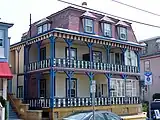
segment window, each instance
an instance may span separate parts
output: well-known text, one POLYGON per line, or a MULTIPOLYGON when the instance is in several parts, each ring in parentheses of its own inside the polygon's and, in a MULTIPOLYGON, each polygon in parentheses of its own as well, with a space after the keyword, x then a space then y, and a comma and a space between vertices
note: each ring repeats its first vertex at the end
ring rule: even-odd
POLYGON ((3 47, 4 45, 4 30, 0 30, 0 47, 3 47))
POLYGON ((108 120, 120 120, 120 117, 115 114, 109 113, 103 113, 104 115, 107 119, 108 120))
POLYGON ((125 96, 124 93, 125 93, 124 90, 124 80, 120 79, 121 80, 111 80, 111 90, 112 88, 111 92, 111 96, 114 97, 124 97, 125 96))
POLYGON ((51 24, 49 23, 45 23, 47 24, 44 24, 40 26, 38 26, 38 34, 45 32, 49 30, 50 30, 50 28, 51 24))
POLYGON ((40 61, 41 61, 46 59, 46 47, 42 48, 40 48, 40 61))
POLYGON ((38 29, 38 34, 42 33, 42 26, 39 26, 38 29))
POLYGON ((94 21, 90 19, 85 19, 85 32, 89 33, 93 33, 94 32, 93 28, 94 30, 94 21))
MULTIPOLYGON (((111 93, 111 97, 124 97, 125 95, 125 81, 122 79, 115 79, 111 80, 111 90, 112 88, 111 93)), ((130 97, 133 96, 137 96, 137 86, 136 88, 137 84, 137 81, 135 80, 126 80, 126 96, 130 97)))
POLYGON ((160 43, 157 43, 157 48, 159 52, 160 50, 160 43))
POLYGON ((45 79, 41 79, 40 82, 40 97, 46 97, 46 80, 45 79))
MULTIPOLYGON (((105 119, 102 114, 95 114, 95 120, 105 120, 105 119)), ((90 119, 88 120, 93 120, 93 114, 90 119)))
POLYGON ((146 61, 144 61, 144 71, 147 72, 145 71, 150 71, 150 61, 148 60, 146 61))
MULTIPOLYGON (((71 60, 76 60, 77 58, 77 49, 75 48, 71 48, 70 51, 70 56, 71 60)), ((69 59, 69 50, 67 46, 66 48, 66 53, 65 51, 66 55, 66 58, 69 59)))
POLYGON ((99 51, 93 51, 93 62, 102 62, 102 53, 99 51))
POLYGON ((17 90, 18 88, 18 98, 23 98, 23 86, 18 86, 17 90))
POLYGON ((111 64, 122 64, 122 53, 110 53, 110 60, 111 64))
POLYGON ((108 37, 112 37, 111 26, 111 24, 106 23, 103 24, 104 26, 103 25, 104 29, 103 27, 104 36, 108 37))
POLYGON ((134 51, 130 50, 126 50, 125 55, 125 65, 133 66, 137 66, 137 59, 138 61, 136 53, 134 51))
MULTIPOLYGON (((77 79, 75 78, 71 78, 71 84, 70 82, 71 92, 71 97, 76 97, 77 95, 76 96, 77 90, 77 79)), ((70 94, 69 87, 69 79, 67 77, 66 81, 67 85, 66 89, 67 87, 67 98, 70 94)))
POLYGON ((48 29, 48 24, 44 24, 43 27, 43 32, 46 32, 48 29))
POLYGON ((123 40, 127 40, 127 28, 123 27, 119 27, 119 39, 123 40))

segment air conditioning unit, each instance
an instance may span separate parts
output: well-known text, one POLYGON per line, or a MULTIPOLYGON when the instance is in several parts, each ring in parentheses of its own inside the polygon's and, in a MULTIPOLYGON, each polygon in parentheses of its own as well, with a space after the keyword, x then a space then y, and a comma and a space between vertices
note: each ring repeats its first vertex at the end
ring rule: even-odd
POLYGON ((105 36, 108 37, 112 37, 110 35, 110 31, 105 31, 105 36))
POLYGON ((121 34, 120 33, 121 39, 126 39, 126 34, 122 33, 121 34))

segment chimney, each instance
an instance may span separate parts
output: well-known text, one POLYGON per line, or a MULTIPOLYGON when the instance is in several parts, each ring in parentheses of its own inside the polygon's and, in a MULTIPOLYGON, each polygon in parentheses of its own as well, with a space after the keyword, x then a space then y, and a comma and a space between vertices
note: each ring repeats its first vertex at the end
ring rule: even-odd
POLYGON ((87 7, 87 2, 83 2, 82 5, 83 7, 87 7))

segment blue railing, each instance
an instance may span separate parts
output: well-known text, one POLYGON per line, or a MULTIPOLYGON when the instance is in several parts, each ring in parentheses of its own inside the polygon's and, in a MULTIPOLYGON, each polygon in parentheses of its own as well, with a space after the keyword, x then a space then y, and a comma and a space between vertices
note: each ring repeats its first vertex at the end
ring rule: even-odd
MULTIPOLYGON (((73 107, 88 106, 92 106, 92 98, 88 97, 72 98, 61 98, 56 97, 53 101, 54 101, 53 104, 55 108, 68 107, 73 107)), ((103 106, 119 104, 119 105, 128 104, 140 104, 140 98, 138 97, 126 97, 128 98, 122 97, 113 97, 109 98, 105 97, 98 97, 100 98, 95 98, 95 106, 103 106)), ((48 98, 30 98, 32 99, 27 99, 23 101, 28 104, 29 104, 29 108, 32 109, 36 109, 49 108, 50 106, 50 99, 48 98)))
MULTIPOLYGON (((57 58, 53 60, 53 66, 56 67, 71 68, 84 69, 101 70, 108 71, 123 72, 138 73, 138 67, 135 66, 121 65, 112 64, 99 62, 94 62, 79 60, 70 60, 61 58, 57 58)), ((49 59, 44 60, 39 62, 35 62, 29 63, 26 67, 25 65, 25 70, 30 71, 32 71, 42 69, 49 68, 50 66, 51 60, 49 59)))

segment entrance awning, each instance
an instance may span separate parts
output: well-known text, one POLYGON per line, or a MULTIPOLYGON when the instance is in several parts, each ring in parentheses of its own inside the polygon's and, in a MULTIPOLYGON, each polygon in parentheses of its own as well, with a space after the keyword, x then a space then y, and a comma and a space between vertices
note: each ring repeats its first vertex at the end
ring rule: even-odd
POLYGON ((7 62, 0 62, 0 78, 12 79, 13 75, 12 75, 11 71, 7 62))

